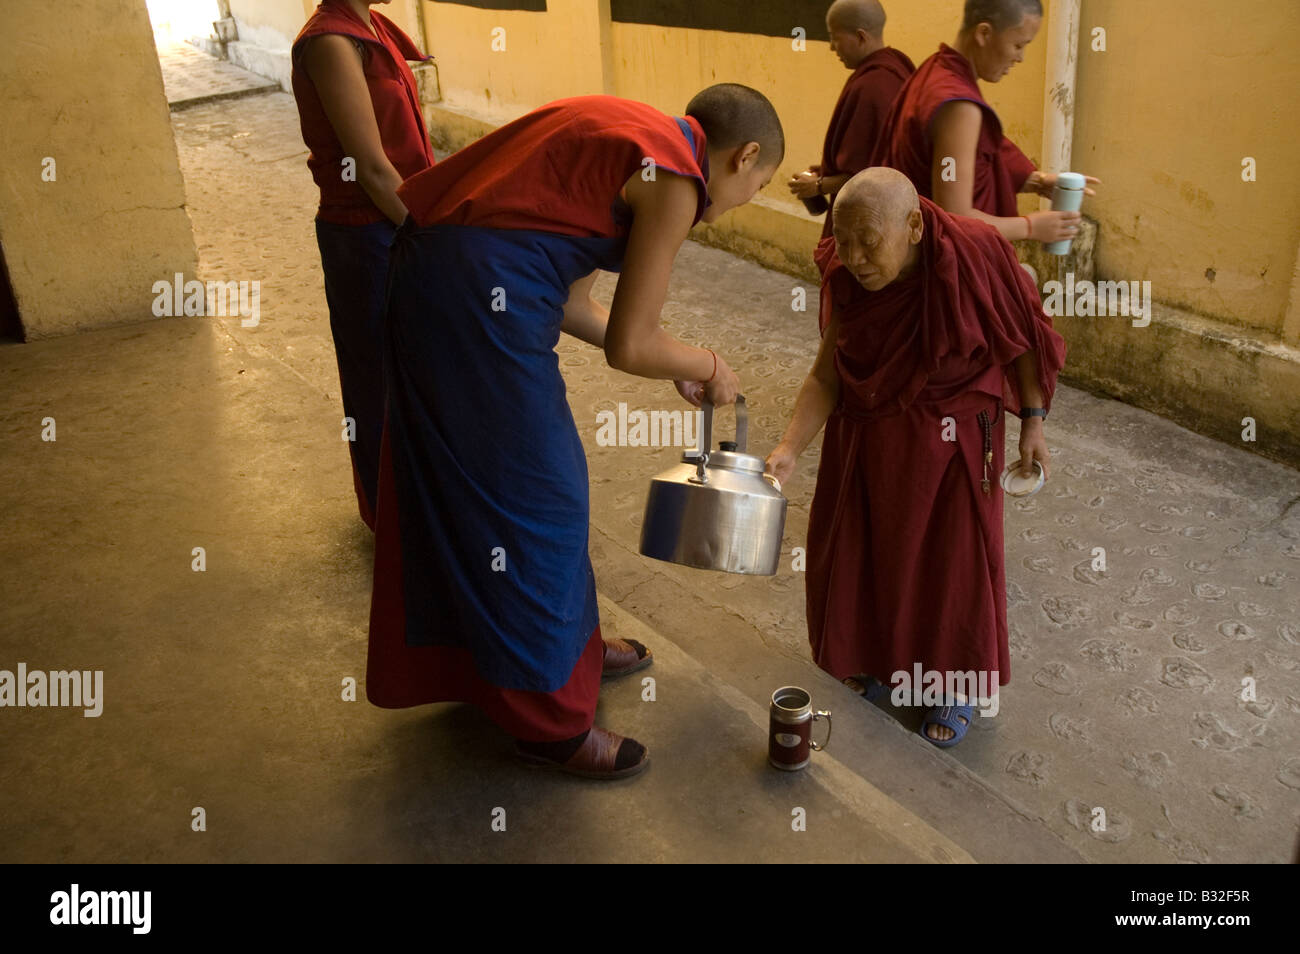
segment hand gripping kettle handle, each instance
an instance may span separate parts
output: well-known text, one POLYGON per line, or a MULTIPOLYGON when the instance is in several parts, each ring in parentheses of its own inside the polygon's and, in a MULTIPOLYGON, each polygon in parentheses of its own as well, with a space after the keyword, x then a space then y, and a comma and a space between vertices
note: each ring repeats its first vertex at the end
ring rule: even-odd
MULTIPOLYGON (((735 442, 739 453, 747 453, 747 406, 743 395, 737 395, 735 403, 736 424, 735 435, 735 442)), ((709 400, 702 400, 701 407, 703 420, 702 424, 699 450, 705 455, 712 453, 712 425, 714 406, 709 400)))

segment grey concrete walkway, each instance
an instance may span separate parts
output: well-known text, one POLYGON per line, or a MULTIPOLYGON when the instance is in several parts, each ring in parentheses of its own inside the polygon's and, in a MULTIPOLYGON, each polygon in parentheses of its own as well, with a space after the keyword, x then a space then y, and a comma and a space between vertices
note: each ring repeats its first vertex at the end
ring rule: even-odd
MULTIPOLYGON (((311 223, 314 196, 288 95, 199 106, 173 117, 205 279, 262 281, 260 325, 246 329, 235 319, 180 319, 0 350, 0 505, 6 514, 0 534, 0 667, 105 669, 105 715, 93 720, 64 709, 1 710, 0 831, 8 860, 684 860, 1287 861, 1300 814, 1300 641, 1296 608, 1300 552, 1297 474, 1140 412, 1063 388, 1048 430, 1058 470, 1047 492, 1007 512, 1013 676, 999 713, 946 753, 918 738, 914 721, 867 706, 808 661, 801 576, 787 562, 773 579, 728 577, 647 561, 635 553, 646 480, 676 457, 675 449, 599 446, 596 414, 622 401, 643 410, 680 408, 669 386, 610 372, 593 348, 564 340, 560 358, 591 465, 592 546, 605 626, 653 645, 657 701, 642 702, 638 683, 610 685, 602 695, 599 722, 645 740, 655 762, 643 778, 606 786, 526 772, 510 761, 508 741, 472 709, 446 706, 391 712, 339 700, 342 679, 363 677, 371 543, 355 515, 332 352, 311 223), (787 778, 764 767, 763 706, 773 687, 800 683, 837 719, 830 750, 806 774, 787 778), (58 418, 58 442, 39 441, 42 417, 58 418), (193 807, 207 808, 208 832, 189 831, 193 807), (1109 567, 1097 575, 1084 559, 1105 546, 1109 567), (1245 675, 1258 680, 1258 701, 1238 700, 1245 675), (195 546, 207 547, 207 572, 190 570, 195 546), (807 809, 808 831, 791 831, 793 809, 807 809), (495 807, 506 808, 507 832, 490 830, 495 807), (1106 832, 1088 825, 1096 807, 1106 810, 1106 832)), ((719 348, 739 370, 752 406, 751 441, 760 452, 775 442, 815 348, 815 316, 790 312, 792 279, 688 242, 680 257, 665 321, 672 332, 719 348)), ((786 549, 803 544, 818 450, 811 447, 791 485, 786 549)))
POLYGON ((158 51, 166 95, 170 109, 176 111, 191 108, 196 105, 273 91, 280 89, 278 83, 207 54, 186 43, 177 42, 160 45, 158 51))

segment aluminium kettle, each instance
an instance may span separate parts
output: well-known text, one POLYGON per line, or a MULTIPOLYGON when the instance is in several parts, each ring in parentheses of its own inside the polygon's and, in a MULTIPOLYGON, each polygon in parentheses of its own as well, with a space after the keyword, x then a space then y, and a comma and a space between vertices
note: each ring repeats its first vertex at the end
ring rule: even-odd
POLYGON ((747 411, 743 395, 736 398, 736 441, 721 443, 719 450, 712 450, 712 403, 702 402, 703 421, 699 448, 686 450, 679 464, 652 479, 644 513, 640 544, 640 554, 672 563, 739 574, 775 575, 780 560, 787 503, 776 477, 764 473, 764 459, 746 453, 747 411))

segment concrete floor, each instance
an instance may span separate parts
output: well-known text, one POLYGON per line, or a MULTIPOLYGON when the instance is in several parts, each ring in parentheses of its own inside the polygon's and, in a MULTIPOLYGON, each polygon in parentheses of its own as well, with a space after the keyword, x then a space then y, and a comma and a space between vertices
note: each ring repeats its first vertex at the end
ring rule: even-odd
MULTIPOLYGON (((0 668, 104 670, 104 715, 89 720, 73 709, 6 709, 0 745, 0 861, 823 861, 1213 862, 1289 860, 1300 814, 1299 480, 1296 473, 1131 408, 1062 388, 1048 429, 1057 470, 1049 490, 1006 513, 1013 676, 998 717, 979 720, 963 745, 941 752, 915 735, 917 715, 867 706, 813 665, 807 656, 802 577, 786 563, 775 578, 734 578, 648 561, 635 552, 647 479, 676 459, 675 449, 598 446, 596 413, 624 401, 637 410, 680 408, 670 386, 611 372, 594 349, 567 339, 560 346, 571 402, 588 448, 592 487, 591 544, 606 631, 640 638, 655 650, 656 702, 642 702, 638 680, 606 686, 597 722, 647 742, 654 762, 644 777, 606 785, 528 771, 511 760, 509 740, 473 709, 453 705, 390 711, 340 699, 343 679, 363 680, 372 541, 356 516, 311 215, 315 201, 291 97, 278 93, 193 107, 173 117, 204 279, 261 281, 261 323, 245 329, 237 319, 172 319, 0 349, 0 668), (808 771, 788 777, 764 765, 766 699, 777 685, 802 684, 837 722, 830 748, 808 771), (1106 574, 1087 568, 1092 546, 1108 549, 1106 574), (1258 679, 1259 701, 1239 701, 1242 676, 1258 679), (58 442, 39 440, 45 416, 57 419, 58 442), (1106 808, 1107 831, 1090 831, 1091 808, 1106 808), (190 831, 193 808, 206 809, 207 832, 190 831), (806 809, 807 831, 792 831, 793 809, 806 809), (506 809, 506 832, 491 830, 494 808, 506 809), (197 546, 206 548, 206 572, 190 569, 197 546)), ((815 315, 790 312, 792 279, 689 242, 680 254, 664 322, 675 335, 716 346, 739 371, 751 402, 751 447, 765 453, 779 434, 816 347, 815 315)), ((786 550, 803 544, 818 449, 812 446, 790 486, 786 550)))

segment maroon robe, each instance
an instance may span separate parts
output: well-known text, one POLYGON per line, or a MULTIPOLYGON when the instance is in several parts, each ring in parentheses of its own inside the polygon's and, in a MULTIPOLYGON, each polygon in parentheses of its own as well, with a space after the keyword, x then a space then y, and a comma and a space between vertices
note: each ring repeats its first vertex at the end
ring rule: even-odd
MULTIPOLYGON (((867 56, 853 71, 844 85, 831 117, 824 142, 821 164, 821 176, 852 175, 868 167, 886 118, 895 97, 915 68, 913 63, 905 54, 891 47, 885 47, 867 56)), ((833 209, 826 214, 822 237, 832 235, 833 209)))
POLYGON ((889 683, 893 673, 920 663, 925 671, 991 673, 990 687, 1009 682, 1000 474, 1003 467, 1004 412, 1016 413, 1021 405, 1012 361, 1027 350, 1037 352, 1039 385, 1048 406, 1064 359, 1064 342, 1051 326, 1033 281, 1019 265, 1012 246, 990 226, 975 219, 951 215, 922 198, 924 229, 918 266, 911 275, 873 293, 864 289, 837 259, 833 240, 824 240, 817 251, 825 288, 839 313, 835 360, 841 396, 827 423, 808 531, 806 590, 810 642, 815 662, 839 679, 865 672, 889 683), (992 425, 991 493, 982 492, 984 436, 978 413, 986 411, 992 425), (955 420, 955 440, 944 441, 944 417, 955 420))
POLYGON ((906 174, 921 196, 932 199, 933 140, 932 127, 937 111, 947 103, 958 100, 971 101, 981 108, 983 118, 976 154, 972 207, 992 216, 1013 217, 1018 215, 1016 195, 1036 166, 1003 133, 997 114, 982 96, 973 67, 965 57, 946 44, 941 44, 939 51, 923 62, 903 87, 893 104, 871 164, 889 166, 906 174))

